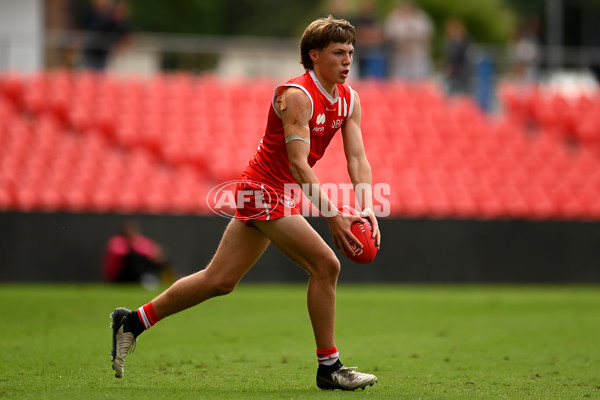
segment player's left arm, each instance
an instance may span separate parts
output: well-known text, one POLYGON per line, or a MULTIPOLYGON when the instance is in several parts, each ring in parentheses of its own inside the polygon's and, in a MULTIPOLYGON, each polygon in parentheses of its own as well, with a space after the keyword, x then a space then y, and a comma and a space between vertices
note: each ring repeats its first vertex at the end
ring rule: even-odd
POLYGON ((360 100, 357 93, 354 91, 354 106, 351 117, 347 119, 342 128, 343 142, 349 176, 354 186, 356 196, 362 211, 362 215, 370 220, 373 227, 373 237, 379 248, 381 237, 373 206, 372 175, 371 167, 368 161, 364 147, 361 128, 361 109, 360 100))

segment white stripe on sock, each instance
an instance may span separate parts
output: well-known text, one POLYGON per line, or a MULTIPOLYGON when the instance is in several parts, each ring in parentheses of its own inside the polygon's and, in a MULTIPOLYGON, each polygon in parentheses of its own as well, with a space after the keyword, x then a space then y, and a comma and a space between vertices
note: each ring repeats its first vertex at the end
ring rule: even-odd
POLYGON ((336 353, 326 356, 322 357, 318 357, 318 359, 319 363, 323 363, 331 360, 335 361, 336 360, 339 358, 339 352, 336 352, 336 353))
POLYGON ((143 308, 144 307, 140 307, 138 310, 142 318, 142 321, 145 327, 145 329, 149 329, 151 326, 151 325, 147 317, 143 308))

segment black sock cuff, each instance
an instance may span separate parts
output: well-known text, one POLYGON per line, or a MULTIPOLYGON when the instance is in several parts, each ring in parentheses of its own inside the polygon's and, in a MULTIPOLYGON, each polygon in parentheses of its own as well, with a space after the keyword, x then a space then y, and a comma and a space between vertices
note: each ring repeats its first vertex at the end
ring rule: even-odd
POLYGON ((338 358, 335 363, 329 366, 323 364, 319 365, 319 370, 324 372, 330 374, 338 370, 344 366, 338 358))
POLYGON ((135 338, 145 330, 145 326, 139 318, 137 311, 133 310, 135 311, 132 311, 128 319, 128 326, 133 334, 135 338))

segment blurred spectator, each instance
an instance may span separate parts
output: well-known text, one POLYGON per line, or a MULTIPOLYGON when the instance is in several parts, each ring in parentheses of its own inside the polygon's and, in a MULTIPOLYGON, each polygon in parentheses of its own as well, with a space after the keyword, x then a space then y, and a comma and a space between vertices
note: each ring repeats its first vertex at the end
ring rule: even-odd
POLYGON ((539 61, 540 57, 539 24, 539 19, 535 17, 530 19, 522 26, 516 32, 511 45, 510 50, 512 65, 512 73, 515 78, 524 82, 528 82, 536 80, 538 76, 539 61))
POLYGON ((161 247, 154 241, 142 235, 140 228, 134 221, 128 221, 123 226, 120 232, 109 239, 105 249, 102 270, 105 280, 112 282, 139 282, 145 285, 154 285, 163 280, 172 280, 172 273, 167 263, 165 255, 161 247))
POLYGON ((331 14, 336 18, 349 19, 349 5, 347 0, 329 0, 328 6, 331 14))
POLYGON ((375 13, 375 3, 371 0, 363 0, 360 4, 359 13, 354 23, 356 30, 357 43, 356 48, 355 61, 359 68, 359 76, 362 78, 368 77, 385 78, 385 72, 384 33, 382 27, 377 20, 375 13))
POLYGON ((108 0, 93 0, 91 7, 85 17, 83 23, 83 28, 86 32, 87 36, 83 47, 82 62, 82 67, 98 71, 103 71, 107 66, 110 58, 113 53, 119 51, 129 40, 132 30, 129 20, 129 6, 127 2, 123 1, 118 1, 114 4, 108 0))
POLYGON ((470 93, 470 84, 472 71, 468 55, 468 51, 471 41, 464 24, 461 20, 452 18, 447 21, 445 25, 445 32, 443 48, 443 71, 446 82, 448 92, 452 95, 457 94, 466 94, 470 93))
POLYGON ((396 4, 385 23, 385 38, 390 48, 389 63, 390 61, 389 77, 415 81, 426 79, 431 75, 432 67, 430 44, 434 29, 432 22, 429 16, 415 4, 409 1, 396 4))
POLYGON ((82 26, 87 36, 84 43, 82 57, 82 61, 83 67, 99 71, 103 70, 106 67, 108 55, 108 38, 105 37, 105 33, 110 29, 111 11, 111 4, 109 0, 93 0, 91 5, 84 17, 82 26))

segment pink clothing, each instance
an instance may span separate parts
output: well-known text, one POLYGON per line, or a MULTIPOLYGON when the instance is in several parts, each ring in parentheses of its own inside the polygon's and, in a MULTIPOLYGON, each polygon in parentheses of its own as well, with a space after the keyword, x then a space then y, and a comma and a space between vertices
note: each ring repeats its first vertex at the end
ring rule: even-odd
POLYGON ((128 255, 132 251, 142 256, 153 259, 159 255, 159 249, 156 243, 149 239, 142 236, 137 236, 128 241, 124 236, 118 235, 112 237, 109 241, 105 250, 103 267, 102 269, 104 278, 109 281, 116 280, 123 266, 124 257, 128 255))

